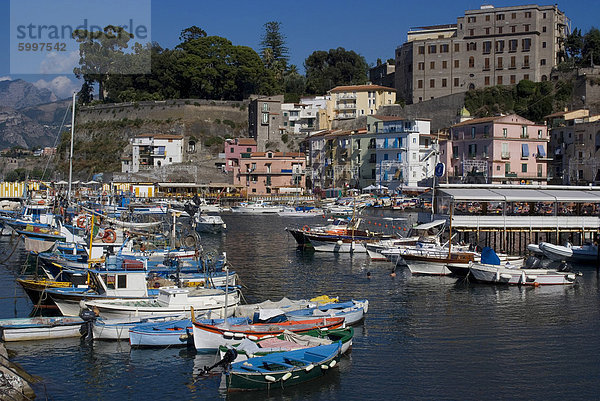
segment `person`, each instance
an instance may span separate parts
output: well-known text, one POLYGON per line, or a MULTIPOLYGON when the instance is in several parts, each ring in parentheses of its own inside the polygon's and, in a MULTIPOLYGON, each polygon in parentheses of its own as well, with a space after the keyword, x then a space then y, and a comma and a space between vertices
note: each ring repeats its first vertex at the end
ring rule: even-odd
POLYGON ((367 278, 370 279, 371 275, 370 271, 368 271, 367 274, 367 278))

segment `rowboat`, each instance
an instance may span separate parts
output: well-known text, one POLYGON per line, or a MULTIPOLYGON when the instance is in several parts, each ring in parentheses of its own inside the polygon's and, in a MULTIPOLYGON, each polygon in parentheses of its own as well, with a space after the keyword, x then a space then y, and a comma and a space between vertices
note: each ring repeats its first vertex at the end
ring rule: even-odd
POLYGON ((234 362, 243 361, 252 357, 268 355, 269 353, 291 351, 297 349, 307 348, 321 345, 325 345, 341 341, 342 345, 341 352, 345 353, 351 348, 354 332, 352 327, 329 330, 314 329, 300 334, 287 331, 278 336, 255 341, 244 339, 238 344, 231 346, 220 346, 219 351, 221 358, 224 358, 225 354, 230 347, 236 348, 237 356, 234 362))
POLYGON ((57 338, 76 337, 80 335, 79 330, 84 321, 78 317, 35 317, 31 318, 0 319, 0 329, 2 332, 2 339, 6 342, 13 341, 40 340, 57 338))
POLYGON ((289 320, 302 320, 326 316, 331 317, 341 317, 345 318, 345 324, 348 325, 356 324, 362 320, 367 312, 369 303, 366 299, 363 300, 354 300, 337 303, 332 303, 311 308, 300 309, 284 313, 289 320))
POLYGON ((194 343, 197 350, 206 350, 210 351, 215 350, 221 345, 231 345, 240 342, 244 337, 253 340, 269 336, 274 336, 282 334, 285 330, 300 333, 315 329, 329 329, 340 328, 344 322, 344 318, 330 318, 324 317, 320 318, 296 321, 287 321, 279 323, 262 323, 238 325, 227 325, 223 324, 215 325, 204 324, 199 322, 193 322, 193 329, 194 343))
POLYGON ((233 363, 225 374, 225 380, 228 391, 265 390, 286 387, 299 384, 319 377, 329 370, 337 365, 341 352, 341 342, 332 344, 285 352, 268 354, 264 356, 251 358, 245 361, 233 363))
POLYGON ((93 321, 93 325, 92 327, 94 340, 110 340, 125 341, 129 340, 129 333, 130 329, 140 326, 149 325, 156 325, 156 324, 184 319, 184 317, 180 315, 174 315, 172 316, 153 316, 134 319, 108 319, 98 318, 93 321))

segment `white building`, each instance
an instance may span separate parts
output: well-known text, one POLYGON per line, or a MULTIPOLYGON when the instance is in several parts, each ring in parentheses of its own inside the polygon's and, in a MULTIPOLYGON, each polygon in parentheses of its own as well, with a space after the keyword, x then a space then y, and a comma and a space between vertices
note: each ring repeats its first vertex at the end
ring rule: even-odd
POLYGON ((283 116, 282 120, 284 128, 288 133, 308 133, 323 129, 329 129, 327 117, 327 102, 331 96, 313 96, 311 97, 302 97, 300 103, 282 103, 281 107, 283 116))
POLYGON ((135 173, 141 170, 149 169, 183 162, 183 136, 166 134, 145 134, 129 139, 132 146, 132 152, 130 156, 122 158, 122 172, 126 172, 135 173))

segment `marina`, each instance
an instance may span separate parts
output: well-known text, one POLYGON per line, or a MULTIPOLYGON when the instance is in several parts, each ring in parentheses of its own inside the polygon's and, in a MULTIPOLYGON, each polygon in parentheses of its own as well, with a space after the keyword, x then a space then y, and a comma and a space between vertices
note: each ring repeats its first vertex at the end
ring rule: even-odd
MULTIPOLYGON (((393 263, 370 261, 367 255, 302 251, 285 228, 297 224, 312 226, 325 223, 323 217, 312 217, 299 223, 276 214, 258 215, 222 214, 228 228, 224 233, 202 236, 203 246, 226 252, 244 287, 244 298, 249 303, 285 297, 298 299, 325 294, 346 299, 369 299, 369 310, 364 320, 354 327, 354 338, 349 354, 341 356, 335 369, 309 383, 263 393, 268 398, 284 396, 291 400, 320 399, 361 399, 396 394, 398 399, 481 399, 491 397, 510 398, 533 381, 537 382, 536 398, 559 399, 572 392, 571 378, 577 377, 579 395, 583 398, 595 398, 598 366, 594 340, 600 328, 597 304, 600 297, 598 273, 594 265, 576 266, 583 274, 573 286, 513 286, 478 284, 454 277, 415 276, 407 269, 396 269, 392 278, 393 263), (469 380, 457 380, 451 371, 478 378, 476 384, 469 380), (385 379, 387 371, 393 371, 397 380, 385 379), (499 365, 503 375, 496 374, 499 365), (565 350, 574 357, 565 357, 565 350)), ((45 388, 34 387, 39 395, 47 394, 51 399, 98 398, 129 399, 146 390, 149 382, 160 383, 155 392, 156 399, 179 397, 189 399, 255 399, 256 394, 224 393, 220 372, 201 376, 201 371, 216 361, 213 353, 198 353, 185 347, 161 349, 132 348, 125 342, 94 341, 92 345, 76 338, 5 344, 15 355, 13 361, 21 364, 30 374, 42 376, 45 388)), ((0 270, 0 277, 6 284, 1 290, 3 318, 28 315, 33 305, 14 280, 26 255, 21 248, 0 270)), ((364 211, 364 221, 385 226, 386 219, 404 217, 408 223, 417 222, 417 213, 372 209, 364 211)), ((8 236, 1 240, 4 251, 10 251, 12 245, 8 236)))

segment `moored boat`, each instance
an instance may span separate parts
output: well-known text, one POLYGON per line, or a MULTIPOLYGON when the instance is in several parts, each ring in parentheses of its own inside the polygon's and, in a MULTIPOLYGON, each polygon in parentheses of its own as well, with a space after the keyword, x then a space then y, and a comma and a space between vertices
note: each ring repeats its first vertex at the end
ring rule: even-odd
POLYGON ((2 339, 6 342, 14 341, 39 340, 57 338, 78 337, 80 334, 79 330, 84 321, 78 317, 34 317, 30 318, 0 319, 0 329, 2 332, 2 339))

